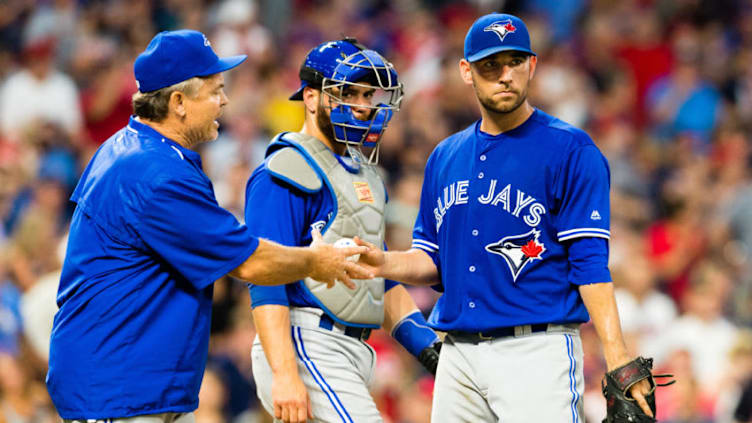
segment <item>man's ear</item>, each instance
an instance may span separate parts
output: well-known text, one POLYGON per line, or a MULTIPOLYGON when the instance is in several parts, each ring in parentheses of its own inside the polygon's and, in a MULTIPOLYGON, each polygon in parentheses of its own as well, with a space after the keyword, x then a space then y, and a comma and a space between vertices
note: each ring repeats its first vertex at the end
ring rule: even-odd
POLYGON ((303 100, 305 108, 307 113, 313 113, 317 110, 320 99, 321 91, 307 86, 303 89, 303 100))
POLYGON ((185 101, 186 97, 185 94, 179 91, 175 91, 170 94, 168 105, 169 113, 173 113, 177 115, 181 119, 186 117, 185 101))
POLYGON ((531 55, 529 58, 529 64, 530 70, 529 79, 532 80, 534 76, 537 65, 537 56, 531 55))
POLYGON ((472 85, 473 83, 472 73, 471 66, 470 62, 463 58, 459 63, 459 67, 460 75, 463 81, 468 85, 472 85))

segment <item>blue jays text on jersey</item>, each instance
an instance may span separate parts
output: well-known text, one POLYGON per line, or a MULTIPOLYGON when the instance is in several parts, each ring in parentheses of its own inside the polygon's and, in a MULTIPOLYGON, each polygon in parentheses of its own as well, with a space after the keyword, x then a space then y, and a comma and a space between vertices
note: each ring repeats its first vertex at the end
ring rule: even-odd
POLYGON ((437 265, 445 295, 440 298, 429 321, 436 329, 477 331, 526 324, 584 322, 589 317, 577 290, 579 284, 611 281, 607 266, 607 240, 609 236, 609 172, 606 160, 586 133, 537 109, 520 127, 495 136, 483 133, 478 122, 443 141, 432 154, 427 163, 419 213, 413 235, 413 247, 426 251, 437 265))
MULTIPOLYGON (((516 197, 512 197, 512 187, 510 183, 499 189, 502 185, 497 179, 490 179, 488 191, 485 195, 476 198, 479 203, 501 208, 507 212, 512 213, 515 217, 519 217, 523 210, 527 210, 527 214, 522 217, 526 224, 535 227, 541 222, 541 215, 546 213, 545 207, 533 197, 518 189, 516 191, 516 197)), ((467 190, 470 180, 453 182, 444 188, 442 194, 436 199, 437 207, 433 211, 436 221, 436 227, 437 233, 448 209, 454 205, 468 204, 467 190)))

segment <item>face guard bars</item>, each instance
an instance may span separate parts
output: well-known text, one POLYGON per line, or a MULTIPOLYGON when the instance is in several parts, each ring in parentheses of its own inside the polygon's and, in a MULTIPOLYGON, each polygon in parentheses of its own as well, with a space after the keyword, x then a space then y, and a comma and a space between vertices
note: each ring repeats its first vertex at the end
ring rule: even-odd
POLYGON ((378 164, 379 142, 394 112, 398 111, 403 97, 403 87, 393 66, 374 50, 361 50, 341 60, 335 69, 331 78, 322 78, 322 92, 330 98, 330 117, 334 132, 335 141, 346 144, 352 158, 364 164, 373 165, 378 164), (384 95, 372 105, 350 103, 343 98, 343 92, 353 87, 359 87, 365 90, 381 91, 384 95), (369 120, 361 120, 355 117, 351 108, 370 109, 369 120), (372 149, 369 156, 365 159, 364 147, 372 149))

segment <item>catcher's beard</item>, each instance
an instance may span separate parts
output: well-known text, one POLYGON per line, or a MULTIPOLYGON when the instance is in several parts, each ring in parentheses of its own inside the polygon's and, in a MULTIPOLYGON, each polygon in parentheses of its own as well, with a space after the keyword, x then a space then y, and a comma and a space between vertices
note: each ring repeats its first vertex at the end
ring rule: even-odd
MULTIPOLYGON (((513 112, 519 108, 525 101, 527 97, 527 87, 520 92, 516 92, 517 96, 517 101, 512 104, 507 106, 503 105, 498 105, 491 97, 480 92, 475 83, 473 85, 478 101, 484 109, 490 112, 500 114, 505 114, 513 112)), ((472 80, 475 80, 474 76, 472 80)))
POLYGON ((319 129, 327 138, 331 145, 335 145, 334 132, 333 126, 331 122, 330 113, 330 108, 323 105, 321 100, 317 106, 316 117, 316 122, 319 129))

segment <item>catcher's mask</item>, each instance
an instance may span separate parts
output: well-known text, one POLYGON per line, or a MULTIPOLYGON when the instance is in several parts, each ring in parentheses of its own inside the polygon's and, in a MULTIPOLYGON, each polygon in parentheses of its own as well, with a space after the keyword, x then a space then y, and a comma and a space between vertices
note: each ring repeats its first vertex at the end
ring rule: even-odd
POLYGON ((351 157, 366 164, 378 164, 379 142, 394 112, 398 110, 403 96, 403 89, 393 65, 387 61, 378 53, 372 50, 360 48, 358 51, 339 61, 331 77, 323 77, 321 92, 329 98, 330 119, 334 130, 334 140, 347 145, 351 157), (360 110, 364 109, 368 111, 366 119, 358 118, 353 111, 354 108, 360 110), (362 147, 371 148, 367 160, 362 147))
POLYGON ((293 100, 301 100, 304 87, 309 86, 321 89, 320 103, 328 110, 333 130, 332 136, 334 141, 346 144, 350 156, 359 163, 374 164, 378 163, 379 141, 394 112, 398 110, 403 96, 403 90, 394 66, 378 53, 365 47, 352 38, 345 38, 338 41, 332 41, 320 44, 309 52, 300 70, 301 87, 289 98, 293 100), (363 147, 372 149, 366 160, 363 147), (364 120, 364 108, 367 112, 364 120), (328 101, 323 101, 325 95, 328 101))

